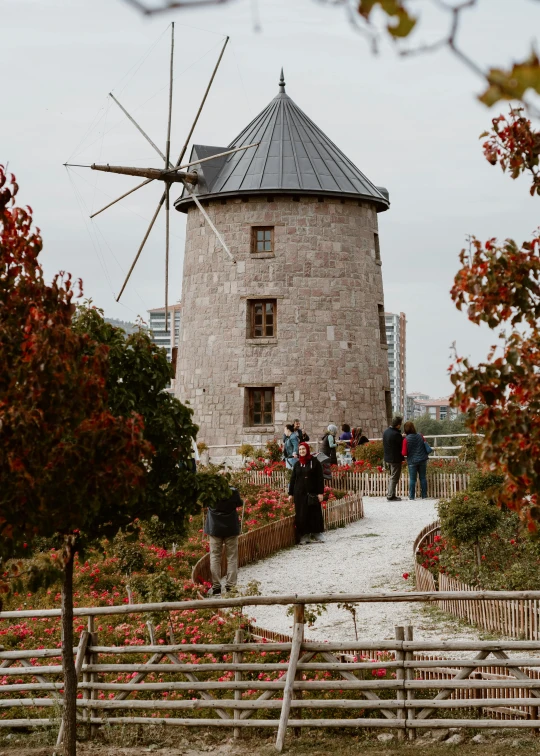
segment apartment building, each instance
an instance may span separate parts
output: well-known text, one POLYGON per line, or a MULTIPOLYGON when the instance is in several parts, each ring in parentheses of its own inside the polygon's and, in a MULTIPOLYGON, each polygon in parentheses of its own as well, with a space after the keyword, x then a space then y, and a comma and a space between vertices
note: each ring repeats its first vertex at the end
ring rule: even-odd
POLYGON ((407 417, 406 388, 406 317, 404 313, 385 313, 386 338, 388 346, 388 362, 393 413, 407 417))
POLYGON ((165 308, 163 307, 149 310, 149 327, 152 340, 156 345, 166 349, 167 357, 170 363, 177 354, 176 350, 178 346, 181 311, 181 303, 168 306, 168 330, 165 329, 165 308))

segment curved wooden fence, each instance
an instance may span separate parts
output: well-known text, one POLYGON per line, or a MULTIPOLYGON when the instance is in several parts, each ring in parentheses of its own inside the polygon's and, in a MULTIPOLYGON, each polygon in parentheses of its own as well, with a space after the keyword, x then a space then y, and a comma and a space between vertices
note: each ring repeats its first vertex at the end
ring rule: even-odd
MULTIPOLYGON (((345 491, 353 491, 365 496, 382 497, 387 495, 388 487, 388 474, 384 472, 357 473, 349 471, 334 473, 329 485, 336 490, 345 491)), ((456 473, 437 473, 428 471, 428 497, 433 498, 446 498, 466 489, 469 483, 469 475, 456 473)), ((289 479, 285 470, 275 470, 269 475, 262 470, 253 470, 244 472, 246 481, 257 485, 270 485, 285 489, 288 485, 289 479)), ((402 497, 407 497, 409 493, 409 486, 408 473, 405 467, 399 482, 396 494, 402 497)), ((420 486, 417 482, 416 496, 420 497, 420 486)))
MULTIPOLYGON (((241 567, 272 555, 278 551, 295 545, 294 516, 290 516, 243 534, 239 536, 239 557, 238 566, 241 567)), ((361 493, 350 493, 343 498, 329 503, 323 511, 326 530, 342 526, 363 518, 364 512, 361 493)), ((211 582, 210 563, 210 557, 207 553, 194 566, 192 572, 192 578, 195 583, 211 582)), ((226 558, 223 552, 222 574, 226 574, 226 558)))
MULTIPOLYGON (((458 618, 463 619, 489 632, 494 632, 510 638, 534 640, 540 640, 540 602, 536 599, 513 599, 496 597, 488 601, 464 601, 460 599, 446 598, 438 603, 442 610, 458 618)), ((416 538, 413 550, 415 564, 416 588, 422 591, 443 591, 447 593, 456 592, 460 593, 478 591, 478 589, 443 573, 438 574, 437 580, 431 572, 417 562, 417 551, 435 543, 434 537, 440 534, 440 523, 435 521, 423 529, 416 538)))

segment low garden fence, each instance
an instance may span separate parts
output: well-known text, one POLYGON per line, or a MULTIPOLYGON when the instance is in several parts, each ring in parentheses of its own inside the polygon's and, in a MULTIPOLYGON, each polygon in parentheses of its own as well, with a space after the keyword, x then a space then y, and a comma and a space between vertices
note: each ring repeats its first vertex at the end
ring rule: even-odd
MULTIPOLYGON (((458 618, 463 619, 489 632, 493 632, 512 638, 540 640, 540 601, 534 598, 526 599, 509 598, 506 594, 501 593, 498 598, 490 601, 466 601, 456 598, 450 598, 440 602, 440 609, 458 618)), ((416 587, 421 590, 434 591, 439 590, 450 596, 470 592, 476 592, 476 588, 443 573, 438 575, 437 580, 431 572, 418 563, 416 556, 418 550, 435 544, 435 537, 440 536, 440 523, 436 521, 425 527, 418 536, 414 544, 416 587)))
MULTIPOLYGON (((329 485, 336 490, 343 491, 353 491, 365 496, 382 497, 387 496, 388 486, 388 474, 384 472, 357 473, 346 471, 333 474, 329 485)), ((469 475, 456 473, 433 473, 428 471, 427 481, 428 485, 428 497, 433 498, 446 498, 466 489, 469 483, 469 475)), ((281 488, 287 488, 289 481, 287 473, 283 470, 275 470, 268 474, 261 470, 253 470, 244 472, 246 481, 258 485, 269 485, 281 488)), ((407 497, 409 493, 409 485, 408 472, 406 467, 401 475, 396 494, 402 497, 407 497)), ((420 496, 420 485, 418 481, 415 495, 420 496)))
MULTIPOLYGON (((83 630, 74 653, 80 696, 76 701, 81 725, 90 726, 90 733, 103 725, 152 725, 226 728, 239 735, 242 728, 270 728, 276 730, 276 750, 283 750, 287 727, 376 728, 396 730, 400 738, 413 738, 418 730, 445 728, 539 728, 540 680, 536 672, 540 667, 540 641, 415 641, 412 627, 397 627, 394 640, 365 639, 354 643, 310 642, 304 638, 304 611, 306 605, 457 601, 468 602, 489 602, 493 600, 540 601, 540 592, 473 592, 465 591, 236 597, 167 603, 75 608, 75 617, 88 617, 88 628, 83 630), (259 605, 293 606, 293 633, 290 642, 253 642, 238 629, 233 642, 213 644, 189 643, 164 645, 156 642, 149 622, 150 642, 147 646, 100 646, 94 619, 105 616, 192 611, 236 610, 259 605), (498 712, 506 718, 499 720, 484 716, 486 710, 498 712), (452 652, 453 658, 433 657, 433 652, 452 652)), ((0 706, 7 716, 0 717, 1 728, 59 726, 64 686, 58 648, 2 651, 0 656, 3 678, 0 693, 0 706)), ((59 609, 3 612, 0 619, 59 616, 59 609)))
MULTIPOLYGON (((289 516, 243 534, 239 538, 238 566, 242 567, 272 555, 281 549, 295 545, 295 539, 294 516, 289 516)), ((326 530, 346 525, 364 517, 362 497, 359 493, 350 493, 344 497, 337 500, 326 502, 326 507, 323 511, 325 526, 326 530)), ((192 572, 192 578, 195 583, 211 582, 210 563, 210 557, 207 553, 195 565, 192 572)), ((226 556, 223 550, 222 574, 226 574, 226 556)))

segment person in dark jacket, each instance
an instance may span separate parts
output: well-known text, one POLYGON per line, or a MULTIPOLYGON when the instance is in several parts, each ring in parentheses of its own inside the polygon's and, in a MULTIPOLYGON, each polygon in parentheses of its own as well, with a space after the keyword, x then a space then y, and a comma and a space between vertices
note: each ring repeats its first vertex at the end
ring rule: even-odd
POLYGON ((212 588, 208 595, 219 596, 222 590, 221 581, 222 552, 224 546, 227 559, 226 592, 230 591, 236 586, 238 567, 238 537, 240 533, 240 524, 237 509, 244 505, 237 489, 231 486, 229 498, 220 500, 214 508, 208 508, 204 529, 204 533, 209 536, 210 546, 210 564, 212 580, 212 588))
POLYGON ((310 542, 324 542, 324 521, 321 504, 324 496, 324 482, 322 466, 318 460, 312 455, 308 444, 304 442, 299 445, 299 459, 294 466, 289 486, 289 499, 294 501, 295 509, 295 522, 296 542, 303 545, 310 542))
POLYGON ((406 457, 409 471, 409 499, 414 501, 415 495, 417 475, 420 477, 421 495, 423 500, 427 498, 427 476, 426 478, 428 456, 423 435, 417 433, 414 424, 409 421, 404 425, 405 437, 402 442, 402 455, 406 457))
POLYGON ((337 434, 337 426, 333 424, 328 424, 327 431, 321 439, 322 443, 321 451, 328 457, 329 457, 331 465, 337 465, 337 444, 336 440, 337 434))
POLYGON ((392 420, 391 426, 386 429, 383 434, 384 461, 388 464, 390 470, 389 485, 387 495, 387 501, 401 501, 400 497, 396 496, 396 489, 400 478, 403 460, 402 449, 403 438, 401 432, 402 417, 396 415, 392 420))
POLYGON ((299 419, 295 419, 293 422, 294 431, 298 437, 299 443, 304 441, 307 442, 309 441, 309 435, 302 430, 299 419))

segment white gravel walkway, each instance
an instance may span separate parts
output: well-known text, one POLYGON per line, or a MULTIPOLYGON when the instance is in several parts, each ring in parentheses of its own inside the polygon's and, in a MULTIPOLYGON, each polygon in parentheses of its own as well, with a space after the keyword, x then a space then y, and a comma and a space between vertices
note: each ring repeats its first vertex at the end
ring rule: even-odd
MULTIPOLYGON (((326 542, 294 547, 280 552, 270 558, 241 569, 239 575, 239 588, 257 580, 262 595, 287 594, 369 592, 392 590, 412 590, 413 562, 412 548, 415 538, 423 527, 436 519, 436 499, 390 502, 383 498, 364 497, 365 518, 346 527, 333 530, 325 534, 326 542), (410 573, 411 577, 405 581, 402 573, 410 573)), ((456 621, 441 619, 440 613, 427 610, 420 604, 381 603, 357 605, 358 638, 376 640, 393 639, 395 625, 414 625, 416 639, 475 638, 479 636, 471 629, 456 628, 456 621)), ((305 633, 311 640, 355 641, 353 621, 349 612, 330 604, 327 609, 305 633)), ((276 607, 251 607, 249 611, 259 627, 290 634, 293 620, 282 606, 276 607)))

